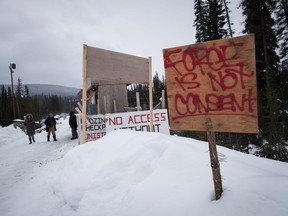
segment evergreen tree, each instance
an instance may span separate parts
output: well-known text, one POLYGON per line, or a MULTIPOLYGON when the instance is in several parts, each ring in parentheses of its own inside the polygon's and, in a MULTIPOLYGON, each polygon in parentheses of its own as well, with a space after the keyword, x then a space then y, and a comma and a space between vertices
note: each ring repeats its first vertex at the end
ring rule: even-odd
POLYGON ((288 114, 287 112, 288 108, 288 96, 287 98, 288 92, 288 0, 278 0, 280 1, 276 1, 277 5, 276 13, 277 23, 278 37, 280 48, 280 55, 282 60, 281 67, 280 81, 281 91, 281 99, 283 107, 281 118, 281 119, 285 120, 283 124, 286 129, 285 131, 284 129, 284 133, 286 136, 286 141, 288 138, 288 132, 287 134, 288 128, 287 116, 288 114))
POLYGON ((202 42, 210 40, 214 40, 228 37, 229 35, 232 36, 233 32, 232 28, 232 24, 230 21, 229 13, 230 11, 228 7, 229 2, 226 2, 226 0, 205 0, 207 1, 199 0, 194 1, 195 18, 193 26, 196 27, 196 33, 195 37, 197 42, 202 42))
POLYGON ((231 3, 226 1, 226 0, 223 0, 224 7, 225 11, 225 14, 227 22, 228 28, 228 32, 230 37, 233 37, 234 31, 233 32, 232 27, 233 23, 231 23, 230 19, 230 15, 228 14, 232 11, 229 10, 228 4, 231 3))
POLYGON ((280 85, 281 87, 281 91, 280 95, 281 97, 280 101, 282 102, 282 109, 280 113, 280 119, 281 119, 283 123, 282 124, 283 132, 282 132, 284 136, 283 139, 287 141, 288 139, 288 95, 288 60, 282 62, 280 79, 281 81, 280 85))
POLYGON ((215 0, 208 0, 207 23, 207 30, 208 40, 214 40, 228 37, 228 32, 225 26, 227 23, 223 1, 215 0))
POLYGON ((29 89, 27 85, 25 85, 25 95, 26 97, 30 97, 30 94, 29 89))
POLYGON ((275 1, 271 0, 242 0, 241 5, 245 19, 245 26, 244 33, 255 33, 256 59, 256 64, 258 95, 258 100, 259 122, 261 133, 260 134, 263 139, 260 143, 262 150, 262 156, 280 160, 279 153, 283 151, 281 144, 283 136, 280 129, 282 126, 279 118, 279 114, 281 110, 281 105, 279 102, 280 84, 279 57, 276 52, 277 46, 276 32, 274 30, 276 23, 272 16, 273 12, 276 7, 275 1), (263 142, 264 138, 268 142, 263 142))
POLYGON ((197 43, 207 41, 208 36, 207 33, 207 6, 203 0, 194 0, 194 11, 195 17, 196 17, 193 25, 196 29, 196 36, 195 34, 196 41, 197 43))
POLYGON ((1 88, 0 105, 0 118, 1 126, 6 126, 10 124, 11 122, 11 120, 9 114, 10 102, 9 104, 8 94, 4 85, 3 84, 1 88))
POLYGON ((21 99, 24 94, 24 90, 21 78, 19 77, 18 76, 17 82, 16 91, 15 95, 17 99, 21 99))
POLYGON ((288 60, 287 53, 288 55, 288 0, 278 0, 280 1, 276 1, 277 5, 276 14, 277 22, 278 38, 280 46, 280 54, 282 59, 284 60, 288 60))
POLYGON ((13 100, 14 94, 12 92, 10 85, 7 89, 7 92, 9 104, 8 108, 9 106, 8 115, 10 120, 11 118, 11 124, 13 119, 14 119, 14 115, 13 110, 15 107, 13 109, 13 102, 14 98, 13 100))
POLYGON ((16 91, 15 95, 17 112, 17 116, 18 118, 22 118, 22 113, 21 111, 23 107, 22 100, 23 95, 24 97, 24 91, 22 82, 21 78, 18 78, 17 81, 16 91))
POLYGON ((163 85, 161 81, 157 72, 156 73, 153 77, 153 98, 154 104, 155 104, 159 103, 160 99, 162 96, 162 91, 164 86, 163 85))
MULTIPOLYGON (((140 84, 132 84, 130 88, 128 88, 128 101, 129 107, 136 107, 136 92, 138 92, 139 93, 140 101, 142 108, 145 108, 144 105, 145 104, 147 110, 148 108, 149 110, 149 87, 148 85, 140 84)), ((159 76, 157 72, 153 77, 153 107, 157 104, 159 103, 160 99, 162 96, 162 90, 165 89, 165 81, 163 76, 162 81, 159 78, 159 76)))

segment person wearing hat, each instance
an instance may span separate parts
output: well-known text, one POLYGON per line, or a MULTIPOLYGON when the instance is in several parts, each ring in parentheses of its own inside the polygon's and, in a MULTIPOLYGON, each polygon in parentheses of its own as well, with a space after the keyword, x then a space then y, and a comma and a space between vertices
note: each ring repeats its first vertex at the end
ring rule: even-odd
POLYGON ((56 121, 52 113, 51 112, 47 118, 46 118, 45 122, 47 134, 47 139, 48 143, 50 140, 50 135, 52 132, 52 134, 54 141, 57 141, 56 136, 56 132, 55 134, 56 128, 56 121))
POLYGON ((29 142, 31 142, 28 144, 32 144, 32 141, 35 142, 34 136, 35 132, 35 122, 33 118, 33 115, 31 114, 27 114, 25 117, 24 125, 26 128, 26 133, 29 138, 29 142))

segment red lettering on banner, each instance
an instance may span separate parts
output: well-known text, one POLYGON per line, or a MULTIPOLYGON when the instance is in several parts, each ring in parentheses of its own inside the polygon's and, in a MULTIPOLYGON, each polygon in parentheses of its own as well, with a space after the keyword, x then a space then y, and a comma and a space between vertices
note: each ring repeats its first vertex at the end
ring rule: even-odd
POLYGON ((155 113, 154 116, 154 121, 157 122, 159 121, 159 113, 155 113))
POLYGON ((106 135, 106 132, 97 132, 93 133, 90 133, 86 135, 86 141, 89 141, 96 140, 106 135))
POLYGON ((134 123, 137 124, 141 123, 141 115, 134 115, 134 123))
POLYGON ((166 114, 165 113, 161 113, 161 121, 166 121, 166 114))
POLYGON ((123 124, 122 117, 115 117, 112 119, 113 118, 109 118, 105 121, 108 121, 108 124, 111 125, 111 124, 114 125, 122 125, 123 124))
MULTIPOLYGON (((149 123, 150 121, 150 114, 140 114, 142 115, 135 114, 137 115, 132 115, 128 117, 128 122, 126 123, 130 124, 134 124, 149 123)), ((166 117, 165 113, 154 113, 154 117, 153 121, 156 122, 162 121, 166 121, 166 117)))
POLYGON ((128 123, 129 124, 134 124, 134 122, 132 116, 129 116, 128 123))
POLYGON ((143 114, 145 115, 141 115, 141 123, 147 123, 147 114, 143 114))

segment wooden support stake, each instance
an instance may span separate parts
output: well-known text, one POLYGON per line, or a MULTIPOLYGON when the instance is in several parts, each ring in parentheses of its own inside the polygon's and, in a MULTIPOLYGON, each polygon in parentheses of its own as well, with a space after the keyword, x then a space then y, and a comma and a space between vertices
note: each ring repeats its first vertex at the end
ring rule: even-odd
POLYGON ((205 124, 207 132, 207 136, 209 148, 210 158, 211 165, 213 177, 214 186, 215 194, 215 198, 216 200, 220 199, 223 191, 222 185, 222 181, 221 176, 219 163, 216 145, 215 133, 212 131, 210 130, 213 128, 212 123, 210 118, 207 118, 205 124))
POLYGON ((110 95, 107 95, 106 98, 106 110, 105 115, 107 113, 111 113, 112 111, 111 104, 112 106, 111 102, 110 97, 111 99, 110 95))
POLYGON ((85 43, 83 46, 83 71, 82 75, 83 79, 82 96, 82 144, 85 144, 86 142, 86 122, 87 98, 87 46, 85 43))
POLYGON ((161 104, 161 108, 164 109, 166 108, 165 93, 165 90, 162 90, 162 94, 161 99, 162 97, 161 104))
POLYGON ((82 111, 77 107, 75 107, 75 109, 79 115, 82 115, 82 111))
POLYGON ((113 100, 113 112, 116 113, 117 111, 117 109, 116 100, 113 100))
POLYGON ((100 101, 101 100, 97 99, 97 114, 99 115, 101 113, 100 106, 100 101))
POLYGON ((140 99, 139 92, 136 92, 136 101, 137 111, 140 111, 140 99))
POLYGON ((78 138, 78 144, 80 144, 80 140, 82 137, 81 122, 81 118, 82 114, 81 110, 77 107, 74 109, 78 112, 79 116, 78 115, 76 119, 77 121, 78 138))
POLYGON ((108 113, 107 112, 107 100, 106 96, 103 96, 104 110, 104 114, 108 113))
POLYGON ((154 123, 153 108, 153 93, 152 89, 153 85, 152 78, 153 80, 152 75, 152 57, 149 57, 149 97, 150 113, 150 132, 154 132, 154 126, 153 121, 154 123))

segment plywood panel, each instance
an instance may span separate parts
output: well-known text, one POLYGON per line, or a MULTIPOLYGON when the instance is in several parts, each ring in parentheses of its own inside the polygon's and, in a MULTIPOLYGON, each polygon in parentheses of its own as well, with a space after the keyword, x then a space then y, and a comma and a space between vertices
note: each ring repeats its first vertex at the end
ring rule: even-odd
POLYGON ((125 109, 123 108, 128 106, 128 101, 127 88, 125 84, 120 84, 122 85, 102 85, 98 87, 98 97, 100 104, 100 108, 101 114, 111 113, 114 113, 114 108, 113 110, 114 103, 114 99, 116 102, 116 109, 117 107, 116 113, 125 111, 123 110, 125 109), (104 95, 106 98, 106 104, 107 102, 106 110, 107 108, 106 113, 104 111, 104 95))
POLYGON ((170 124, 171 129, 180 130, 185 130, 206 131, 205 122, 209 119, 212 123, 212 127, 211 131, 226 132, 257 133, 258 131, 256 74, 254 34, 242 36, 233 38, 210 41, 202 43, 166 49, 163 50, 164 63, 166 76, 170 124))
POLYGON ((148 84, 149 80, 149 68, 148 59, 140 57, 112 51, 97 48, 88 46, 87 57, 87 77, 91 78, 94 83, 103 84, 121 84, 139 83, 148 84))

